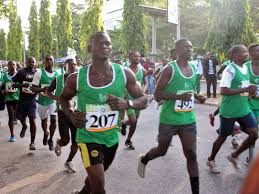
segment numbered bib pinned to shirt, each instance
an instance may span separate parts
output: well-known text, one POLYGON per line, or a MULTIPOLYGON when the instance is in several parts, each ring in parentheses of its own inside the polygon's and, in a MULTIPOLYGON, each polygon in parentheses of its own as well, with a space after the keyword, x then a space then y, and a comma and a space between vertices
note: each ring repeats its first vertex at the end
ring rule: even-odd
MULTIPOLYGON (((194 93, 192 93, 192 95, 191 99, 187 101, 181 100, 176 100, 175 102, 174 111, 177 112, 192 112, 192 111, 194 107, 194 93)), ((178 91, 177 94, 182 94, 186 92, 194 92, 192 91, 178 91)))
POLYGON ((29 94, 34 94, 36 93, 32 92, 32 82, 23 81, 23 84, 29 84, 29 86, 27 87, 22 87, 22 92, 29 94))
POLYGON ((109 106, 108 104, 102 105, 88 105, 90 104, 86 105, 86 112, 87 112, 86 116, 86 120, 85 129, 90 132, 101 132, 110 130, 114 129, 118 127, 118 123, 119 113, 118 111, 112 111, 109 106))
MULTIPOLYGON (((50 85, 48 84, 41 84, 41 88, 48 87, 50 85)), ((39 93, 43 96, 46 96, 47 98, 47 94, 44 92, 39 93)))
MULTIPOLYGON (((250 81, 248 80, 243 80, 245 81, 241 81, 241 88, 246 88, 250 85, 250 81)), ((245 92, 244 93, 240 93, 240 96, 249 96, 249 93, 245 92)))
POLYGON ((8 82, 7 84, 6 82, 6 91, 9 92, 13 93, 17 92, 17 88, 15 88, 13 87, 13 83, 12 82, 8 82))

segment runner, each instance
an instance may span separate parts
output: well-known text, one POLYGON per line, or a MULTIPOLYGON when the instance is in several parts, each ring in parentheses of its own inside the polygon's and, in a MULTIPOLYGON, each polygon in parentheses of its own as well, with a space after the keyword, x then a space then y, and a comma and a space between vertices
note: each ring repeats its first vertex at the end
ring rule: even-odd
POLYGON ((60 100, 63 111, 71 120, 77 128, 77 134, 76 139, 80 149, 84 166, 86 169, 88 176, 85 181, 85 185, 81 191, 76 193, 92 193, 105 194, 104 183, 104 173, 113 161, 118 145, 119 114, 119 110, 131 108, 138 109, 144 109, 147 105, 147 100, 142 89, 137 83, 134 74, 129 70, 124 68, 118 64, 110 63, 108 58, 111 52, 111 44, 110 37, 105 32, 97 32, 92 35, 88 49, 92 56, 93 62, 88 66, 81 68, 78 74, 72 74, 67 80, 63 91, 60 100), (69 101, 77 94, 78 102, 78 112, 74 112, 69 105, 69 101), (124 95, 125 87, 134 100, 124 100, 124 95))
POLYGON ((12 78, 14 77, 17 72, 16 67, 16 63, 13 61, 9 61, 8 64, 8 71, 4 74, 3 78, 3 82, 4 88, 3 94, 5 97, 5 101, 8 113, 9 118, 8 123, 11 135, 9 142, 16 142, 16 138, 14 134, 14 123, 13 123, 15 115, 16 107, 18 103, 19 97, 20 90, 14 87, 13 86, 12 78))
POLYGON ((223 72, 221 81, 220 85, 221 89, 221 94, 223 97, 221 102, 219 111, 220 119, 220 132, 217 139, 214 142, 211 154, 208 158, 207 164, 209 167, 212 173, 220 173, 216 165, 215 160, 216 155, 228 136, 232 134, 233 130, 234 123, 237 121, 240 125, 242 131, 248 134, 248 137, 243 142, 237 150, 226 157, 234 166, 237 170, 240 169, 237 158, 241 153, 254 144, 258 136, 256 131, 257 127, 255 118, 252 113, 249 107, 248 100, 248 94, 251 96, 255 95, 256 91, 256 86, 250 85, 249 80, 249 76, 247 68, 243 65, 246 60, 248 56, 248 52, 246 47, 242 45, 236 45, 231 48, 231 51, 233 62, 227 66, 223 72))
MULTIPOLYGON (((254 114, 255 117, 257 122, 257 126, 258 128, 259 120, 259 44, 253 44, 249 46, 249 53, 252 60, 252 61, 249 62, 245 64, 248 68, 248 70, 250 78, 250 83, 257 86, 257 90, 255 98, 249 98, 249 104, 253 114, 254 114)), ((254 145, 249 148, 249 155, 247 158, 246 162, 248 165, 253 158, 254 154, 254 145)))
POLYGON ((21 121, 22 125, 22 129, 20 133, 20 137, 23 138, 25 135, 27 129, 26 118, 27 117, 29 118, 30 128, 31 137, 31 141, 29 147, 30 150, 36 150, 35 144, 36 128, 36 122, 35 124, 37 108, 36 95, 32 90, 32 83, 33 77, 36 71, 36 61, 34 57, 30 57, 26 59, 26 65, 28 66, 18 71, 18 73, 13 77, 13 81, 19 84, 15 84, 16 86, 17 87, 21 89, 20 97, 19 102, 17 108, 17 116, 20 121, 21 121))
MULTIPOLYGON (((189 173, 192 191, 195 194, 199 193, 199 179, 198 164, 196 154, 196 119, 193 111, 194 99, 194 94, 196 79, 196 67, 188 61, 190 60, 193 51, 191 42, 186 39, 179 39, 176 43, 175 49, 178 57, 176 61, 172 61, 164 68, 161 76, 157 84, 155 92, 155 97, 157 101, 163 100, 162 109, 160 115, 160 120, 158 142, 158 146, 153 148, 145 154, 141 154, 139 157, 138 168, 138 173, 140 177, 145 178, 145 169, 148 162, 160 156, 164 156, 168 149, 173 135, 178 135, 182 143, 184 153, 187 160, 187 168, 189 173)), ((197 99, 203 104, 205 102, 205 98, 201 95, 197 95, 197 99)))
POLYGON ((32 91, 35 93, 40 93, 39 95, 38 102, 38 106, 39 116, 41 120, 41 125, 44 132, 43 143, 43 145, 49 145, 49 150, 52 151, 54 150, 53 142, 53 138, 56 127, 56 105, 55 101, 46 96, 45 92, 51 82, 58 74, 55 70, 53 70, 54 59, 52 55, 47 55, 44 61, 44 65, 45 67, 36 72, 33 79, 32 84, 32 91), (48 115, 50 115, 50 121, 49 132, 48 129, 47 130, 48 115), (49 133, 50 135, 49 139, 48 140, 49 133))
MULTIPOLYGON (((131 150, 134 150, 135 148, 132 143, 131 139, 135 131, 137 126, 137 122, 140 114, 140 111, 139 110, 129 109, 126 112, 128 117, 128 121, 124 122, 122 122, 121 131, 121 132, 124 136, 126 133, 126 126, 128 125, 130 126, 128 136, 125 142, 126 147, 131 150)), ((140 63, 140 56, 139 52, 135 51, 133 51, 129 53, 129 56, 130 64, 128 68, 135 74, 137 82, 143 89, 145 92, 146 80, 146 74, 147 74, 144 68, 143 69, 140 63)), ((130 95, 126 95, 129 100, 131 100, 133 99, 130 95)))
MULTIPOLYGON (((70 153, 68 158, 64 166, 65 167, 67 171, 72 173, 76 172, 76 169, 73 164, 72 161, 76 153, 77 153, 78 147, 76 143, 76 129, 71 122, 67 117, 62 110, 60 106, 59 99, 62 91, 64 87, 65 82, 68 76, 73 73, 77 71, 77 66, 75 58, 70 57, 70 60, 69 58, 65 61, 65 65, 64 69, 66 74, 60 75, 52 81, 46 92, 48 96, 52 99, 57 101, 58 117, 58 124, 59 128, 60 138, 57 139, 55 150, 56 155, 59 156, 61 155, 61 148, 69 143, 70 139, 69 130, 71 134, 71 140, 72 144, 70 149, 70 153), (51 93, 55 91, 55 96, 51 93)), ((71 102, 74 103, 75 101, 71 102)))

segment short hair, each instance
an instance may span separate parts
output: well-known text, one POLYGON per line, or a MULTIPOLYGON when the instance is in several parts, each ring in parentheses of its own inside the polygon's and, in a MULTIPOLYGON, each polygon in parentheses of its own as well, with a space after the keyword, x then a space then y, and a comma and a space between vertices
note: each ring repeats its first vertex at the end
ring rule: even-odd
POLYGON ((16 65, 16 62, 12 60, 10 60, 10 62, 9 60, 7 64, 10 65, 8 64, 12 64, 16 65))
POLYGON ((49 58, 47 57, 52 57, 54 59, 53 55, 49 54, 47 54, 44 59, 49 58))
POLYGON ((89 40, 91 40, 89 42, 91 43, 93 40, 98 39, 102 36, 104 35, 108 35, 108 33, 107 32, 99 31, 98 32, 94 32, 90 38, 89 40))
POLYGON ((175 48, 177 48, 183 44, 184 42, 191 41, 186 38, 183 38, 178 40, 175 42, 175 48))
POLYGON ((236 45, 232 46, 232 48, 230 50, 232 56, 235 54, 239 54, 241 50, 241 47, 246 47, 243 45, 236 45))
POLYGON ((254 44, 250 44, 248 48, 249 53, 254 52, 252 51, 256 48, 255 47, 259 46, 259 43, 252 43, 254 44))
POLYGON ((130 51, 128 57, 130 57, 135 53, 140 53, 137 51, 130 51))
POLYGON ((26 62, 27 62, 31 59, 36 59, 32 56, 28 56, 30 57, 27 57, 26 62))
POLYGON ((170 50, 170 54, 171 56, 175 54, 176 50, 175 48, 174 48, 170 50))

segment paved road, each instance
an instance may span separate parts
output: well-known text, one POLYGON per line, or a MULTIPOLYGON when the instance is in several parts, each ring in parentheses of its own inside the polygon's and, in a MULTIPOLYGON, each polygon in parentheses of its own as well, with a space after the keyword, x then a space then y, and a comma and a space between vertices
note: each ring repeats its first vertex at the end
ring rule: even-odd
MULTIPOLYGON (((186 164, 178 137, 174 137, 173 144, 174 146, 170 148, 166 156, 155 160, 148 164, 146 178, 142 179, 138 177, 136 171, 138 154, 145 152, 150 148, 156 144, 155 138, 157 134, 158 118, 158 112, 155 108, 154 102, 141 115, 137 130, 133 140, 135 143, 136 151, 129 151, 124 148, 125 137, 121 137, 120 145, 115 160, 106 175, 106 186, 107 194, 191 194, 188 175, 186 169, 186 164)), ((74 162, 78 170, 77 173, 71 174, 64 172, 63 165, 68 153, 68 147, 64 149, 60 158, 56 157, 55 154, 42 145, 42 133, 39 122, 37 123, 38 129, 36 140, 37 151, 28 151, 29 139, 28 131, 24 139, 17 138, 19 140, 15 143, 6 142, 9 136, 7 125, 7 117, 5 112, 0 112, 2 124, 0 131, 0 194, 6 193, 19 194, 69 194, 73 189, 82 187, 86 174, 83 168, 79 153, 77 154, 74 162)), ((209 126, 207 116, 215 107, 203 105, 196 105, 198 129, 198 156, 201 181, 201 194, 236 194, 245 176, 246 168, 242 174, 235 172, 225 156, 232 150, 229 139, 225 144, 217 159, 219 166, 222 171, 221 175, 213 175, 209 173, 205 163, 212 146, 212 142, 216 135, 215 129, 209 126)), ((20 123, 16 127, 18 135, 21 128, 20 123)), ((243 154, 241 158, 243 161, 246 154, 243 154)))

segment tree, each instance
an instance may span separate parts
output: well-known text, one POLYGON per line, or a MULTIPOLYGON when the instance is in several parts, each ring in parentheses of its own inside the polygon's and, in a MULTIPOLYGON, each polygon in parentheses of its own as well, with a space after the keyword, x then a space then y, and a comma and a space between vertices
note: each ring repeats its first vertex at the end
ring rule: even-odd
POLYGON ((255 25, 255 27, 258 33, 259 33, 259 1, 257 0, 252 0, 250 1, 251 3, 251 17, 255 25))
POLYGON ((29 39, 29 44, 28 48, 29 50, 29 55, 32 56, 34 56, 38 61, 40 58, 40 49, 38 31, 39 30, 38 23, 38 16, 36 4, 35 0, 33 0, 30 11, 29 20, 30 24, 29 39))
POLYGON ((83 51, 84 53, 82 54, 86 55, 86 48, 88 44, 90 37, 94 32, 99 31, 103 31, 104 29, 104 24, 102 15, 103 5, 104 4, 103 0, 88 0, 87 3, 88 8, 85 12, 82 18, 81 23, 81 28, 79 33, 80 47, 83 51))
POLYGON ((226 55, 228 50, 232 45, 237 44, 243 44, 248 45, 256 41, 255 31, 250 15, 250 4, 249 0, 233 0, 226 0, 222 1, 216 0, 211 0, 210 17, 210 27, 208 37, 205 45, 206 49, 211 51, 215 51, 219 53, 220 59, 223 59, 226 55))
POLYGON ((57 10, 58 22, 57 35, 58 45, 59 55, 62 56, 66 56, 68 47, 73 48, 74 44, 73 46, 72 27, 72 19, 69 0, 58 0, 57 3, 57 10))
POLYGON ((9 16, 7 15, 11 12, 12 8, 8 3, 8 0, 0 0, 0 19, 5 16, 9 16))
POLYGON ((0 60, 6 60, 6 51, 7 53, 6 48, 7 50, 6 46, 7 48, 6 41, 6 35, 3 29, 0 29, 0 40, 1 44, 0 51, 0 60))
POLYGON ((120 38, 121 40, 121 49, 125 56, 126 55, 127 55, 129 51, 133 50, 137 50, 142 53, 145 54, 147 51, 146 31, 146 27, 144 23, 144 18, 143 13, 141 13, 139 6, 142 2, 142 0, 133 0, 129 1, 124 1, 123 19, 122 24, 122 29, 120 38))
POLYGON ((49 11, 50 4, 49 0, 41 0, 41 5, 39 14, 40 18, 39 32, 40 48, 40 56, 42 60, 47 54, 52 54, 52 34, 51 17, 49 11))
POLYGON ((21 61, 22 59, 22 36, 21 21, 20 17, 17 17, 16 10, 16 8, 13 1, 10 2, 10 8, 11 6, 12 10, 9 14, 9 31, 7 39, 7 59, 10 60, 21 61))

